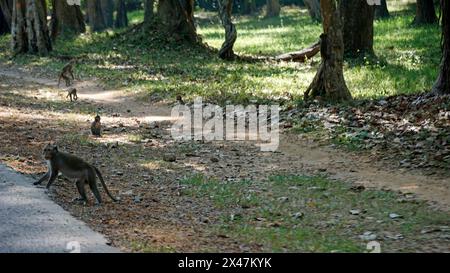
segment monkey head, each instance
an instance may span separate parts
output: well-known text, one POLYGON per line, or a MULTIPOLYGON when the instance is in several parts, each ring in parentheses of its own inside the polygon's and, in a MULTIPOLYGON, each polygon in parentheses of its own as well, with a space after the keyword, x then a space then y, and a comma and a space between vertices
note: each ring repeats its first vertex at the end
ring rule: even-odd
POLYGON ((99 115, 97 114, 95 118, 95 122, 100 122, 100 118, 101 119, 99 115))
POLYGON ((43 155, 44 159, 49 160, 51 160, 58 151, 58 149, 56 145, 53 145, 49 143, 49 144, 46 145, 43 150, 43 155))

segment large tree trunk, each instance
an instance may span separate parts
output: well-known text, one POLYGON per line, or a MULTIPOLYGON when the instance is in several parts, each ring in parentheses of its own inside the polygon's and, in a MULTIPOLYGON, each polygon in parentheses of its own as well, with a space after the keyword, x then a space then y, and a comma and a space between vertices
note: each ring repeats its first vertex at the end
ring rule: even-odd
POLYGON ((416 24, 433 24, 437 22, 438 20, 436 16, 436 14, 433 0, 417 0, 416 11, 416 15, 413 23, 416 24))
POLYGON ((232 23, 231 16, 233 0, 218 0, 218 4, 219 14, 222 24, 225 29, 225 40, 219 52, 219 57, 223 59, 227 59, 229 60, 234 58, 235 56, 233 49, 234 44, 237 38, 237 33, 235 25, 232 23))
POLYGON ((50 30, 52 39, 55 39, 58 35, 63 34, 76 34, 85 32, 86 29, 82 12, 80 6, 76 5, 68 5, 67 1, 56 0, 52 0, 52 15, 50 25, 50 30))
POLYGON ((431 91, 436 94, 450 94, 450 2, 447 0, 441 0, 442 21, 443 45, 442 43, 443 54, 441 62, 440 71, 438 78, 435 83, 431 91))
POLYGON ((309 12, 310 15, 313 20, 321 22, 320 21, 322 20, 321 15, 320 4, 320 0, 304 0, 304 3, 309 12))
POLYGON ((10 30, 8 26, 8 24, 4 15, 3 14, 1 8, 0 11, 0 35, 2 35, 6 34, 10 32, 10 30))
POLYGON ((266 17, 275 17, 279 16, 280 12, 280 5, 279 0, 267 0, 266 9, 266 17))
POLYGON ((325 100, 336 101, 340 101, 351 100, 351 95, 346 85, 343 73, 343 62, 344 46, 342 29, 343 31, 343 24, 337 0, 321 0, 321 9, 323 21, 323 26, 324 34, 321 35, 321 55, 322 59, 318 71, 313 80, 313 81, 304 94, 305 101, 312 98, 320 97, 325 100))
POLYGON ((92 31, 101 31, 105 29, 106 28, 105 21, 103 17, 102 7, 100 1, 102 0, 87 0, 87 9, 88 23, 91 28, 92 31))
POLYGON ((120 28, 128 26, 128 20, 126 7, 125 2, 125 0, 117 0, 116 3, 116 17, 115 26, 116 28, 120 28))
POLYGON ((37 53, 41 55, 45 55, 52 50, 51 42, 47 25, 47 17, 46 0, 14 0, 13 5, 12 21, 11 28, 12 38, 11 47, 14 54, 25 53, 37 53))
POLYGON ((240 14, 242 14, 247 15, 252 14, 256 12, 256 0, 241 0, 240 3, 240 14))
POLYGON ((193 12, 194 4, 194 0, 159 0, 158 3, 157 14, 162 23, 163 27, 167 32, 172 34, 175 38, 180 39, 185 39, 192 42, 196 42, 198 39, 194 22, 193 12))
POLYGON ((376 6, 375 9, 375 17, 378 18, 386 18, 390 17, 389 11, 387 5, 387 1, 385 0, 381 0, 381 4, 376 6))
POLYGON ((366 1, 356 0, 346 0, 340 2, 340 10, 344 20, 344 28, 343 32, 344 46, 344 55, 351 57, 355 57, 366 54, 373 54, 373 31, 374 9, 374 5, 369 5, 366 1))
POLYGON ((144 22, 147 23, 152 22, 154 17, 154 0, 145 0, 144 11, 144 22))
POLYGON ((100 0, 101 6, 101 10, 103 14, 104 23, 107 28, 113 27, 113 17, 114 5, 113 0, 100 0))
POLYGON ((12 11, 12 0, 0 0, 0 34, 2 34, 9 33, 11 29, 12 11))

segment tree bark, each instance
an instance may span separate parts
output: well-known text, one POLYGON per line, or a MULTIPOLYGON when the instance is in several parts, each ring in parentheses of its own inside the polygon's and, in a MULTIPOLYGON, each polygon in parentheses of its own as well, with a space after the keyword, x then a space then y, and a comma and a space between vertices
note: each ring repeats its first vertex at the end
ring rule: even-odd
POLYGON ((321 22, 320 21, 322 20, 321 15, 320 4, 320 0, 304 0, 304 3, 309 12, 310 15, 313 20, 321 22))
POLYGON ((0 35, 2 34, 9 33, 11 30, 12 10, 12 0, 0 0, 0 35))
POLYGON ((85 32, 86 28, 80 6, 76 5, 68 5, 67 1, 56 0, 52 0, 52 15, 50 23, 50 29, 51 37, 53 40, 59 35, 72 34, 76 34, 85 32))
POLYGON ((439 94, 450 94, 450 2, 447 0, 441 0, 442 24, 442 36, 443 34, 442 43, 442 58, 440 68, 440 72, 436 81, 432 89, 432 93, 439 94))
POLYGON ((116 16, 115 27, 118 28, 127 27, 128 25, 128 20, 126 7, 125 2, 125 0, 117 0, 116 3, 116 16))
POLYGON ((279 0, 267 0, 266 9, 266 17, 278 17, 280 13, 280 5, 279 0))
POLYGON ((102 0, 87 0, 87 7, 88 23, 91 28, 91 30, 95 32, 104 30, 106 28, 105 21, 103 17, 102 7, 100 1, 102 0))
POLYGON ((154 0, 145 0, 144 11, 144 21, 145 23, 149 23, 153 21, 154 15, 154 0))
POLYGON ((108 28, 113 27, 113 22, 114 24, 113 17, 114 5, 113 0, 100 0, 101 6, 101 10, 103 14, 104 23, 107 29, 108 28))
POLYGON ((344 20, 343 38, 344 40, 344 54, 349 57, 357 57, 366 54, 373 54, 373 30, 374 10, 374 6, 369 5, 366 1, 356 0, 346 0, 340 2, 340 10, 344 20))
POLYGON ((225 29, 225 40, 219 52, 219 57, 223 59, 228 59, 226 60, 234 59, 235 55, 233 51, 233 47, 235 42, 237 38, 237 31, 235 26, 232 22, 231 17, 232 8, 233 4, 233 0, 218 0, 218 4, 219 14, 222 24, 225 29))
POLYGON ((314 44, 309 47, 299 51, 296 51, 282 54, 275 57, 274 59, 278 61, 288 61, 301 62, 305 62, 309 59, 310 59, 314 56, 319 52, 320 52, 320 42, 314 44))
POLYGON ((13 4, 13 8, 11 30, 12 38, 11 47, 14 54, 25 53, 37 53, 41 55, 45 55, 52 50, 51 42, 47 25, 47 17, 46 0, 14 0, 13 4))
POLYGON ((10 32, 10 28, 9 30, 8 24, 4 15, 3 14, 2 10, 0 8, 0 35, 2 35, 6 34, 10 32))
POLYGON ((417 0, 416 9, 416 14, 415 18, 413 22, 415 24, 433 24, 438 22, 438 20, 436 14, 433 0, 417 0))
POLYGON ((318 71, 311 84, 306 91, 303 98, 306 100, 319 97, 331 101, 344 101, 353 99, 346 85, 343 73, 343 62, 344 46, 342 29, 343 31, 343 24, 337 0, 321 0, 321 10, 323 21, 322 23, 324 32, 321 36, 321 55, 322 59, 318 71))
POLYGON ((378 18, 386 18, 390 17, 389 11, 387 5, 387 1, 385 0, 381 0, 381 5, 375 7, 375 17, 378 18))
POLYGON ((184 39, 195 43, 198 39, 194 22, 193 12, 194 4, 194 0, 159 0, 158 3, 157 14, 161 22, 164 29, 174 37, 177 39, 184 39))
POLYGON ((240 3, 240 9, 239 13, 245 15, 247 15, 252 14, 256 12, 256 1, 254 0, 241 0, 240 3))

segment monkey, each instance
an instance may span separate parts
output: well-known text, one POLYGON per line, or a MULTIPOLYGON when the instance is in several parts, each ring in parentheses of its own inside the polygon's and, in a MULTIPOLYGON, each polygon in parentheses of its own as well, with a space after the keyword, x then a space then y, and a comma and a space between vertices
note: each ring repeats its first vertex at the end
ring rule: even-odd
POLYGON ((92 135, 97 136, 101 136, 101 124, 100 119, 101 119, 99 115, 97 113, 97 117, 96 115, 94 122, 92 122, 91 127, 91 131, 92 135))
POLYGON ((48 172, 41 178, 32 184, 37 185, 41 184, 44 180, 48 180, 46 187, 47 191, 57 177, 60 172, 65 176, 69 178, 76 179, 76 186, 81 197, 76 199, 79 201, 87 202, 87 198, 85 190, 85 184, 88 184, 96 199, 98 204, 101 204, 102 200, 97 187, 96 176, 98 176, 104 189, 108 195, 114 202, 119 201, 115 198, 114 198, 107 188, 102 176, 98 168, 86 162, 82 159, 71 154, 59 151, 57 145, 48 144, 44 147, 42 155, 47 162, 48 168, 48 172))
POLYGON ((70 97, 70 98, 71 103, 74 99, 76 101, 78 97, 77 96, 77 89, 75 88, 70 88, 68 91, 68 93, 66 97, 66 98, 69 97, 70 97))
POLYGON ((176 98, 177 102, 181 104, 182 105, 186 104, 185 103, 182 98, 181 95, 177 95, 176 98))
POLYGON ((320 36, 320 50, 321 56, 323 60, 329 59, 329 55, 330 55, 328 51, 328 47, 327 34, 323 33, 320 36))
POLYGON ((59 73, 58 86, 59 88, 61 79, 64 79, 66 86, 70 86, 71 85, 71 81, 69 77, 69 74, 71 77, 73 81, 74 79, 73 70, 73 66, 75 62, 75 59, 73 59, 63 67, 60 74, 59 73))

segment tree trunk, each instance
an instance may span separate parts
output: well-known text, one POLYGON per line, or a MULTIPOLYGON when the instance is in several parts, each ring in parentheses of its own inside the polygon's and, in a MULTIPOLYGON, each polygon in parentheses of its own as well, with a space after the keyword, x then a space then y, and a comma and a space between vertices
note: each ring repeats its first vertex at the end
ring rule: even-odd
POLYGON ((50 23, 50 27, 51 37, 54 40, 58 35, 63 34, 76 34, 85 32, 86 29, 82 12, 80 6, 76 5, 68 5, 67 1, 52 0, 52 15, 50 23))
POLYGON ((8 26, 8 24, 4 15, 3 14, 1 8, 0 11, 0 35, 2 35, 6 34, 10 32, 10 30, 8 26))
POLYGON ((12 11, 12 0, 0 0, 0 34, 2 34, 9 33, 11 29, 12 11))
POLYGON ((159 0, 158 3, 157 13, 160 20, 164 29, 169 33, 173 35, 177 39, 185 39, 192 42, 196 42, 198 39, 194 22, 193 12, 194 4, 194 0, 159 0))
POLYGON ((100 0, 87 0, 87 7, 88 23, 91 28, 91 30, 95 32, 104 30, 106 28, 105 21, 103 17, 103 14, 101 5, 100 0))
POLYGON ((46 0, 14 0, 13 5, 12 22, 11 26, 12 40, 11 46, 14 54, 25 53, 37 53, 41 55, 45 55, 52 50, 51 42, 47 25, 47 17, 46 0))
POLYGON ((377 5, 375 8, 375 17, 378 18, 386 18, 390 17, 389 11, 387 5, 387 1, 385 0, 381 0, 381 5, 377 5))
POLYGON ((127 27, 128 25, 128 20, 126 7, 125 2, 125 0, 117 0, 116 3, 116 16, 115 27, 118 28, 127 27))
POLYGON ((267 0, 266 9, 266 17, 278 17, 280 13, 280 5, 279 0, 267 0))
POLYGON ((321 10, 323 21, 323 26, 324 34, 321 35, 321 55, 322 59, 318 71, 313 80, 313 81, 306 91, 304 95, 305 100, 318 97, 332 101, 343 101, 352 99, 351 95, 346 85, 343 73, 343 62, 344 46, 342 29, 343 31, 343 25, 339 7, 336 0, 321 0, 321 10))
POLYGON ((442 46, 443 54, 441 62, 440 71, 439 75, 431 91, 436 94, 450 94, 450 2, 447 0, 441 0, 442 24, 442 30, 443 40, 442 46))
POLYGON ((233 51, 233 47, 235 42, 237 38, 237 31, 235 26, 232 22, 231 17, 232 8, 233 4, 233 0, 218 0, 218 4, 219 14, 222 24, 225 29, 225 40, 219 52, 219 57, 223 59, 228 59, 226 60, 234 59, 235 55, 233 51))
POLYGON ((313 20, 321 22, 320 21, 322 20, 321 15, 320 4, 320 0, 304 0, 304 3, 309 12, 310 15, 313 20))
POLYGON ((144 22, 147 23, 152 22, 152 21, 154 17, 154 0, 145 0, 144 11, 144 22))
POLYGON ((290 52, 279 55, 274 58, 275 60, 280 61, 288 61, 301 62, 305 62, 313 57, 319 52, 320 52, 320 42, 317 42, 309 47, 299 51, 290 52))
POLYGON ((256 1, 254 0, 241 0, 240 3, 240 14, 247 15, 252 14, 256 12, 256 1))
POLYGON ((344 20, 343 38, 344 40, 344 55, 351 57, 357 57, 366 54, 373 54, 373 30, 374 10, 374 6, 368 5, 366 1, 356 0, 346 0, 340 2, 340 10, 344 20), (358 13, 358 17, 354 15, 358 13))
POLYGON ((417 0, 416 10, 416 14, 415 18, 413 22, 415 24, 432 24, 437 23, 438 20, 436 14, 433 0, 417 0))
POLYGON ((107 28, 113 27, 113 17, 114 5, 113 0, 100 0, 101 6, 101 11, 103 14, 104 23, 107 28))

